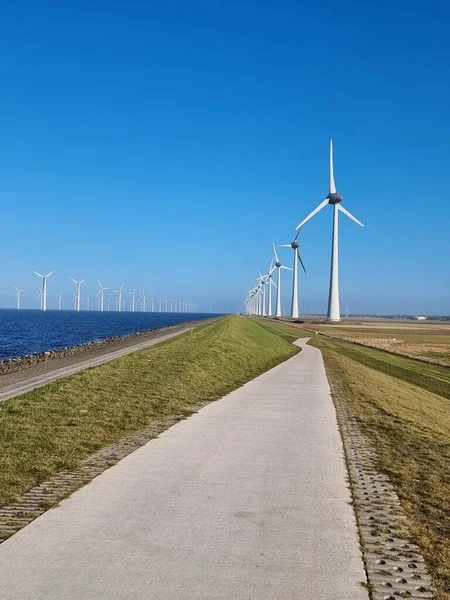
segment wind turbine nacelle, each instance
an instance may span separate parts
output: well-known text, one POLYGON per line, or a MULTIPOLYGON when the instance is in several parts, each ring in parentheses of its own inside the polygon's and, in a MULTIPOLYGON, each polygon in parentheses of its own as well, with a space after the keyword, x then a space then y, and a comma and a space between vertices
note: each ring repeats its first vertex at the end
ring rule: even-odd
POLYGON ((341 197, 337 192, 333 193, 330 193, 327 197, 329 201, 329 204, 336 204, 342 201, 343 199, 342 195, 341 197))
POLYGON ((278 261, 278 262, 275 263, 275 265, 278 269, 279 268, 283 265, 280 264, 282 263, 278 261))
POLYGON ((295 240, 291 243, 291 247, 294 249, 298 249, 299 247, 299 243, 295 240))

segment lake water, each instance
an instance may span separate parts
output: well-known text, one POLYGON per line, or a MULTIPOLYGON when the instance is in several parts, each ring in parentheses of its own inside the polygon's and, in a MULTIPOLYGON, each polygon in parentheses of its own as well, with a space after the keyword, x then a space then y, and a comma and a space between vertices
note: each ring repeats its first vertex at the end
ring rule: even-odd
POLYGON ((0 309, 0 359, 10 358, 79 344, 176 324, 213 317, 216 315, 201 313, 128 312, 64 311, 49 310, 45 312, 38 310, 26 310, 0 309))

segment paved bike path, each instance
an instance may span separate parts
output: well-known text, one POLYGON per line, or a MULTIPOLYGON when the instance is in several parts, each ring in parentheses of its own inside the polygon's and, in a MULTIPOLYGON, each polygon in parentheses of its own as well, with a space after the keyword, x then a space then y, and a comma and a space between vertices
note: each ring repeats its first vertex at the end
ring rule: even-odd
POLYGON ((301 342, 303 352, 174 426, 132 454, 0 545, 0 599, 5 600, 189 600, 292 600, 368 600, 365 577, 349 490, 341 440, 320 351, 301 342))

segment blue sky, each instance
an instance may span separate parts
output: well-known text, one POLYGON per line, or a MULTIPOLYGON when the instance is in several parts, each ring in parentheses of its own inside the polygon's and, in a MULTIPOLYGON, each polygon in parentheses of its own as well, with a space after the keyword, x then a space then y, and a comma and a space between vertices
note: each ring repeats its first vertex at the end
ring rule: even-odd
MULTIPOLYGON (((0 306, 14 305, 14 284, 24 288, 25 306, 37 306, 38 278, 30 272, 58 270, 49 281, 49 295, 63 289, 67 305, 73 289, 68 277, 87 278, 85 292, 95 292, 97 277, 110 287, 140 288, 196 301, 201 310, 238 310, 259 269, 267 269, 271 256, 270 242, 290 243, 296 224, 327 195, 328 139, 334 139, 336 182, 346 208, 366 224, 365 230, 341 218, 341 304, 352 312, 450 313, 449 239, 450 89, 449 4, 443 1, 373 2, 226 1, 209 0, 60 3, 56 1, 4 3, 0 10, 0 78, 0 192, 4 214, 1 241, 3 248, 0 306)), ((309 274, 300 278, 300 311, 325 311, 327 301, 332 210, 323 210, 302 232, 302 253, 309 274)), ((292 259, 289 250, 283 250, 286 263, 292 259)))

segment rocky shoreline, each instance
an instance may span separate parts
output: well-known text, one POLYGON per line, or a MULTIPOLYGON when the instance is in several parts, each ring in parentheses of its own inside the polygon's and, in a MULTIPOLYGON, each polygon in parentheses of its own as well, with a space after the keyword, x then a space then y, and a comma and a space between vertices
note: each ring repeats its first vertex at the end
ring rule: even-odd
MULTIPOLYGON (((7 374, 25 369, 31 366, 66 357, 78 355, 83 353, 136 339, 153 334, 157 334, 185 326, 189 323, 194 323, 198 321, 192 321, 174 325, 151 329, 142 331, 84 343, 59 349, 44 351, 38 353, 0 360, 0 375, 7 374)), ((203 320, 208 322, 208 319, 203 320)))

